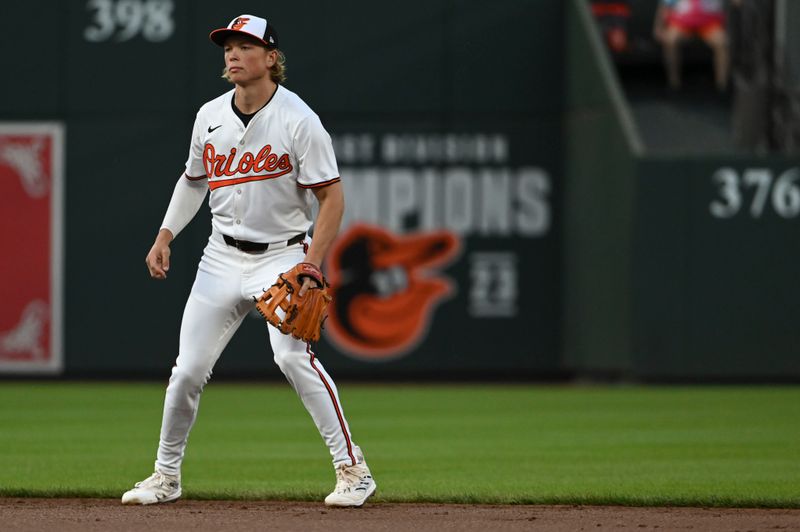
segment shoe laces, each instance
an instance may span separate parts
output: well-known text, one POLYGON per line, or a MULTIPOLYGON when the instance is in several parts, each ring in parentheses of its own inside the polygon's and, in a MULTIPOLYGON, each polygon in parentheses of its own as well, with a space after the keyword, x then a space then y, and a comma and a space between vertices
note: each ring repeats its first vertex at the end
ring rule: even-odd
POLYGON ((135 484, 135 488, 158 488, 166 486, 171 487, 177 487, 178 481, 176 476, 167 475, 159 471, 155 471, 151 476, 135 484))
POLYGON ((361 489, 366 489, 369 485, 372 478, 369 469, 361 464, 352 466, 342 465, 336 469, 336 474, 337 482, 335 491, 338 493, 345 493, 361 489))

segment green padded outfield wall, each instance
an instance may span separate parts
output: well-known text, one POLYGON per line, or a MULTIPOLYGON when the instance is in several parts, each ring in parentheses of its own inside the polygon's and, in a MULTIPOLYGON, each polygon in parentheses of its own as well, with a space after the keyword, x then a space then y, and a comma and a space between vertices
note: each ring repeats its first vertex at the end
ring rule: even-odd
MULTIPOLYGON (((8 75, 0 90, 0 122, 49 121, 63 124, 65 144, 63 243, 63 365, 66 375, 166 376, 176 355, 181 314, 210 225, 206 207, 174 243, 168 282, 150 281, 143 263, 186 158, 194 113, 201 104, 231 87, 219 77, 223 64, 221 50, 209 42, 206 34, 242 13, 264 14, 278 29, 288 65, 288 88, 297 92, 317 111, 333 138, 348 199, 347 219, 335 251, 340 268, 327 274, 358 281, 343 287, 318 354, 336 376, 550 375, 560 371, 560 224, 563 8, 560 0, 500 1, 449 0, 256 3, 176 0, 37 0, 4 5, 0 69, 8 75), (371 245, 380 240, 414 251, 406 263, 377 268, 371 245), (428 286, 435 286, 436 297, 423 295, 428 286), (35 13, 36 38, 28 29, 35 13), (352 312, 368 319, 349 319, 352 312)), ((255 318, 248 319, 219 362, 216 375, 278 376, 271 358, 264 324, 255 318)), ((0 322, 0 333, 17 325, 0 322)))
POLYGON ((800 285, 797 281, 800 257, 800 161, 778 158, 710 158, 697 160, 647 158, 638 163, 637 200, 634 231, 633 280, 633 373, 648 379, 692 378, 787 379, 800 377, 800 327, 800 285))
POLYGON ((631 365, 631 306, 630 293, 632 234, 630 230, 634 207, 635 153, 641 150, 630 122, 625 120, 625 104, 611 64, 588 9, 582 0, 570 0, 564 3, 567 9, 565 39, 565 82, 566 90, 564 140, 565 150, 564 169, 565 173, 563 246, 565 279, 564 285, 563 360, 565 366, 575 371, 597 374, 626 375, 631 365))

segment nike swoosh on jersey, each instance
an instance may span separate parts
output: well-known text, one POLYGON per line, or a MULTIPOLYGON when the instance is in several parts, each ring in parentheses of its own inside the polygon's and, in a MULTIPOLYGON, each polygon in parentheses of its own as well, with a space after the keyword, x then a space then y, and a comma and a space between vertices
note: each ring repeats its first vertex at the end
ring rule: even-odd
POLYGON ((211 133, 217 129, 223 126, 221 125, 220 125, 213 128, 210 125, 208 128, 208 133, 211 133))

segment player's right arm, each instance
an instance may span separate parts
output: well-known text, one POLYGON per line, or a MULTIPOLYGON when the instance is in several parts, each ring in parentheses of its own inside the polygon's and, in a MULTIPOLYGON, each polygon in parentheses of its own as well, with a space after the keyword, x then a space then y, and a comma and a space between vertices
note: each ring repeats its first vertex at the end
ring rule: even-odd
POLYGON ((146 264, 151 276, 156 279, 165 279, 169 269, 170 243, 191 220, 195 216, 203 202, 208 189, 207 183, 189 179, 183 174, 176 184, 170 203, 155 241, 146 258, 146 264))
POLYGON ((154 243, 147 255, 145 261, 151 276, 156 279, 165 279, 169 269, 170 259, 170 243, 197 213, 208 191, 208 184, 202 159, 203 147, 203 130, 204 124, 198 112, 193 128, 188 160, 185 166, 187 171, 179 177, 163 221, 154 243))

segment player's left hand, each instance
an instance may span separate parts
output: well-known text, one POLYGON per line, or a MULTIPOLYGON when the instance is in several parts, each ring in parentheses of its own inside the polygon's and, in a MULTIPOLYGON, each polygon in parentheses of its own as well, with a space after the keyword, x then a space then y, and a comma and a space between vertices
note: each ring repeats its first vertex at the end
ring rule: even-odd
POLYGON ((301 299, 310 288, 318 286, 317 282, 309 277, 304 277, 303 282, 298 294, 301 299))
POLYGON ((323 324, 327 316, 327 305, 332 300, 328 291, 330 286, 317 266, 312 263, 304 262, 298 264, 290 270, 279 275, 278 280, 256 302, 256 308, 269 324, 276 327, 284 334, 289 334, 306 342, 319 341, 323 324), (278 308, 284 312, 278 313, 278 308))

